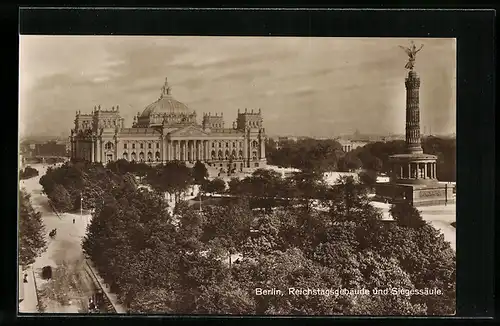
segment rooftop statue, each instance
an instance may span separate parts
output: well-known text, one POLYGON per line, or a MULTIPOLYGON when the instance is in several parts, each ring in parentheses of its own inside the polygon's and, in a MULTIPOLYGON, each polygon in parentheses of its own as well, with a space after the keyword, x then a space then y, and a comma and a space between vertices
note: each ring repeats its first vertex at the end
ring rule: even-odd
POLYGON ((423 48, 423 44, 417 49, 413 41, 409 42, 411 43, 410 47, 398 46, 401 48, 406 52, 409 58, 409 60, 405 66, 405 69, 409 69, 411 72, 413 69, 415 64, 416 54, 423 48))

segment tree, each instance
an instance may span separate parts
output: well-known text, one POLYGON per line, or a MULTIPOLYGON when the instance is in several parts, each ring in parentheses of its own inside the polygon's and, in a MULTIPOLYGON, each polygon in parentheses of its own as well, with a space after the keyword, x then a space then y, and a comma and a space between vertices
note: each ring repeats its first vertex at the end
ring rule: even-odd
POLYGON ((312 200, 322 196, 322 190, 324 189, 323 178, 322 174, 314 171, 308 171, 304 172, 300 172, 294 173, 292 177, 289 180, 291 181, 293 192, 293 197, 297 198, 307 210, 311 209, 312 200))
POLYGON ((73 201, 70 195, 66 189, 61 184, 56 184, 54 188, 50 194, 48 194, 50 204, 59 212, 67 212, 73 210, 73 201))
POLYGON ((362 171, 358 174, 360 182, 365 185, 369 187, 373 187, 376 184, 377 180, 377 174, 375 171, 369 170, 364 170, 366 171, 362 171))
POLYGON ((34 210, 31 203, 29 194, 20 189, 19 194, 19 262, 23 267, 34 262, 36 257, 42 253, 46 248, 45 234, 44 225, 41 217, 41 213, 34 210))
POLYGON ((408 201, 403 201, 391 205, 390 212, 391 216, 396 220, 397 224, 404 227, 417 228, 422 226, 426 223, 422 218, 418 210, 408 201))
POLYGON ((345 172, 350 172, 350 171, 359 169, 362 165, 362 163, 358 156, 353 152, 348 152, 339 162, 339 170, 341 170, 345 172))
POLYGON ((25 169, 20 171, 20 178, 21 180, 28 179, 38 176, 39 174, 38 170, 35 169, 29 166, 26 166, 25 169))
POLYGON ((340 287, 340 281, 333 270, 318 265, 306 257, 300 249, 291 249, 286 251, 275 251, 271 253, 263 253, 252 259, 245 259, 233 268, 233 274, 243 288, 254 295, 256 303, 254 314, 310 315, 315 314, 342 314, 341 310, 334 295, 305 295, 289 294, 290 289, 330 289, 340 287), (256 289, 263 289, 274 288, 280 290, 284 295, 256 295, 256 289))
POLYGON ((154 169, 149 170, 146 177, 148 183, 156 190, 163 193, 166 192, 170 194, 175 194, 176 202, 180 201, 180 195, 187 190, 192 183, 193 179, 191 170, 185 164, 178 162, 168 162, 167 164, 158 166, 154 169))
POLYGON ((373 157, 373 158, 370 163, 369 169, 373 170, 374 171, 378 172, 382 171, 383 165, 383 163, 381 159, 377 157, 373 157))
POLYGON ((231 178, 229 182, 228 181, 229 193, 234 194, 239 194, 242 189, 241 188, 241 182, 239 178, 231 178))
POLYGON ((224 192, 226 186, 225 181, 219 178, 216 178, 206 183, 204 190, 205 192, 210 193, 220 193, 224 192))
POLYGON ((201 185, 208 177, 209 176, 208 171, 206 167, 202 162, 198 160, 195 164, 192 169, 192 173, 193 177, 195 183, 201 185))

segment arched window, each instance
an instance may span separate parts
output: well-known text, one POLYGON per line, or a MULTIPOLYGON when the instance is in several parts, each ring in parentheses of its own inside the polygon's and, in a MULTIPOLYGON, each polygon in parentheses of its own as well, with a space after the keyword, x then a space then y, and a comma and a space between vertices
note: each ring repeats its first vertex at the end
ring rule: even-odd
POLYGON ((257 151, 253 151, 252 154, 252 159, 256 160, 257 158, 257 151))
POLYGON ((136 144, 134 142, 132 145, 132 149, 135 149, 136 148, 136 144))
POLYGON ((216 154, 215 150, 212 150, 211 152, 211 156, 212 160, 215 160, 216 158, 216 154))
POLYGON ((153 157, 152 153, 150 152, 147 153, 147 158, 149 162, 151 162, 153 157))
POLYGON ((231 155, 231 156, 234 160, 237 156, 236 155, 236 151, 237 150, 233 149, 231 155))
POLYGON ((113 148, 114 147, 112 142, 107 142, 105 145, 105 149, 108 150, 112 150, 113 148))
POLYGON ((142 163, 144 160, 144 154, 145 153, 141 152, 139 154, 139 159, 142 163))
POLYGON ((133 152, 131 154, 131 159, 132 161, 136 161, 137 157, 136 159, 136 154, 137 153, 133 152))
POLYGON ((218 157, 221 161, 223 158, 223 154, 222 150, 219 150, 218 153, 218 157))
POLYGON ((230 154, 228 149, 227 151, 226 149, 225 154, 225 158, 226 160, 229 159, 230 154))
POLYGON ((229 146, 229 142, 226 142, 226 148, 230 147, 229 146))
POLYGON ((239 159, 242 159, 243 157, 243 152, 244 151, 240 150, 238 155, 239 159))
POLYGON ((128 161, 128 154, 127 153, 123 153, 123 159, 128 161))
POLYGON ((155 154, 155 157, 156 161, 160 161, 160 152, 157 151, 155 154))
POLYGON ((258 142, 254 140, 253 142, 252 140, 252 147, 255 148, 258 146, 258 142))

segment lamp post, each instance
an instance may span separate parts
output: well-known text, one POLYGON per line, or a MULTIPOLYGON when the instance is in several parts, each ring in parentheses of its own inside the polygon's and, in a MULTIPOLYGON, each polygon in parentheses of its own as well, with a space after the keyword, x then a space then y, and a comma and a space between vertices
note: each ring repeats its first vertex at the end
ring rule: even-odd
POLYGON ((199 212, 201 216, 202 213, 202 206, 201 191, 201 184, 198 192, 199 198, 199 212))
POLYGON ((83 221, 83 192, 81 192, 80 201, 80 211, 81 221, 83 221))

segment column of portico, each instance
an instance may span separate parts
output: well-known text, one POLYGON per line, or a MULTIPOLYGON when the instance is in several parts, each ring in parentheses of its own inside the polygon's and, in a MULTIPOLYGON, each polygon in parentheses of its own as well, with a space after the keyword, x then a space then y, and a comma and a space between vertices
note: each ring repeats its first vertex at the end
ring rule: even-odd
POLYGON ((183 154, 182 159, 183 161, 187 161, 187 155, 188 145, 187 141, 183 140, 185 141, 182 141, 183 150, 182 153, 183 154))
POLYGON ((172 160, 172 152, 171 148, 172 144, 171 141, 167 140, 165 140, 165 156, 164 161, 168 161, 172 160))
POLYGON ((196 140, 192 140, 190 141, 191 143, 191 161, 195 161, 196 159, 195 160, 196 150, 196 140))
POLYGON ((102 162, 102 138, 100 137, 98 137, 97 144, 98 144, 97 149, 97 162, 102 162))
POLYGON ((202 140, 202 159, 203 161, 207 161, 207 146, 208 148, 207 142, 206 140, 202 140))
POLYGON ((208 151, 207 149, 208 154, 207 156, 207 160, 210 161, 212 160, 211 151, 212 153, 212 145, 213 141, 212 140, 208 140, 207 143, 208 151))
POLYGON ((426 179, 429 179, 430 178, 428 174, 429 170, 428 172, 428 167, 429 163, 425 163, 424 168, 424 175, 426 179))
POLYGON ((90 161, 93 162, 94 162, 95 146, 94 139, 91 139, 91 157, 90 161))
MULTIPOLYGON (((160 139, 160 161, 162 164, 165 160, 165 152, 166 154, 165 147, 165 142, 163 134, 160 139)), ((156 157, 155 158, 156 160, 156 157)))

